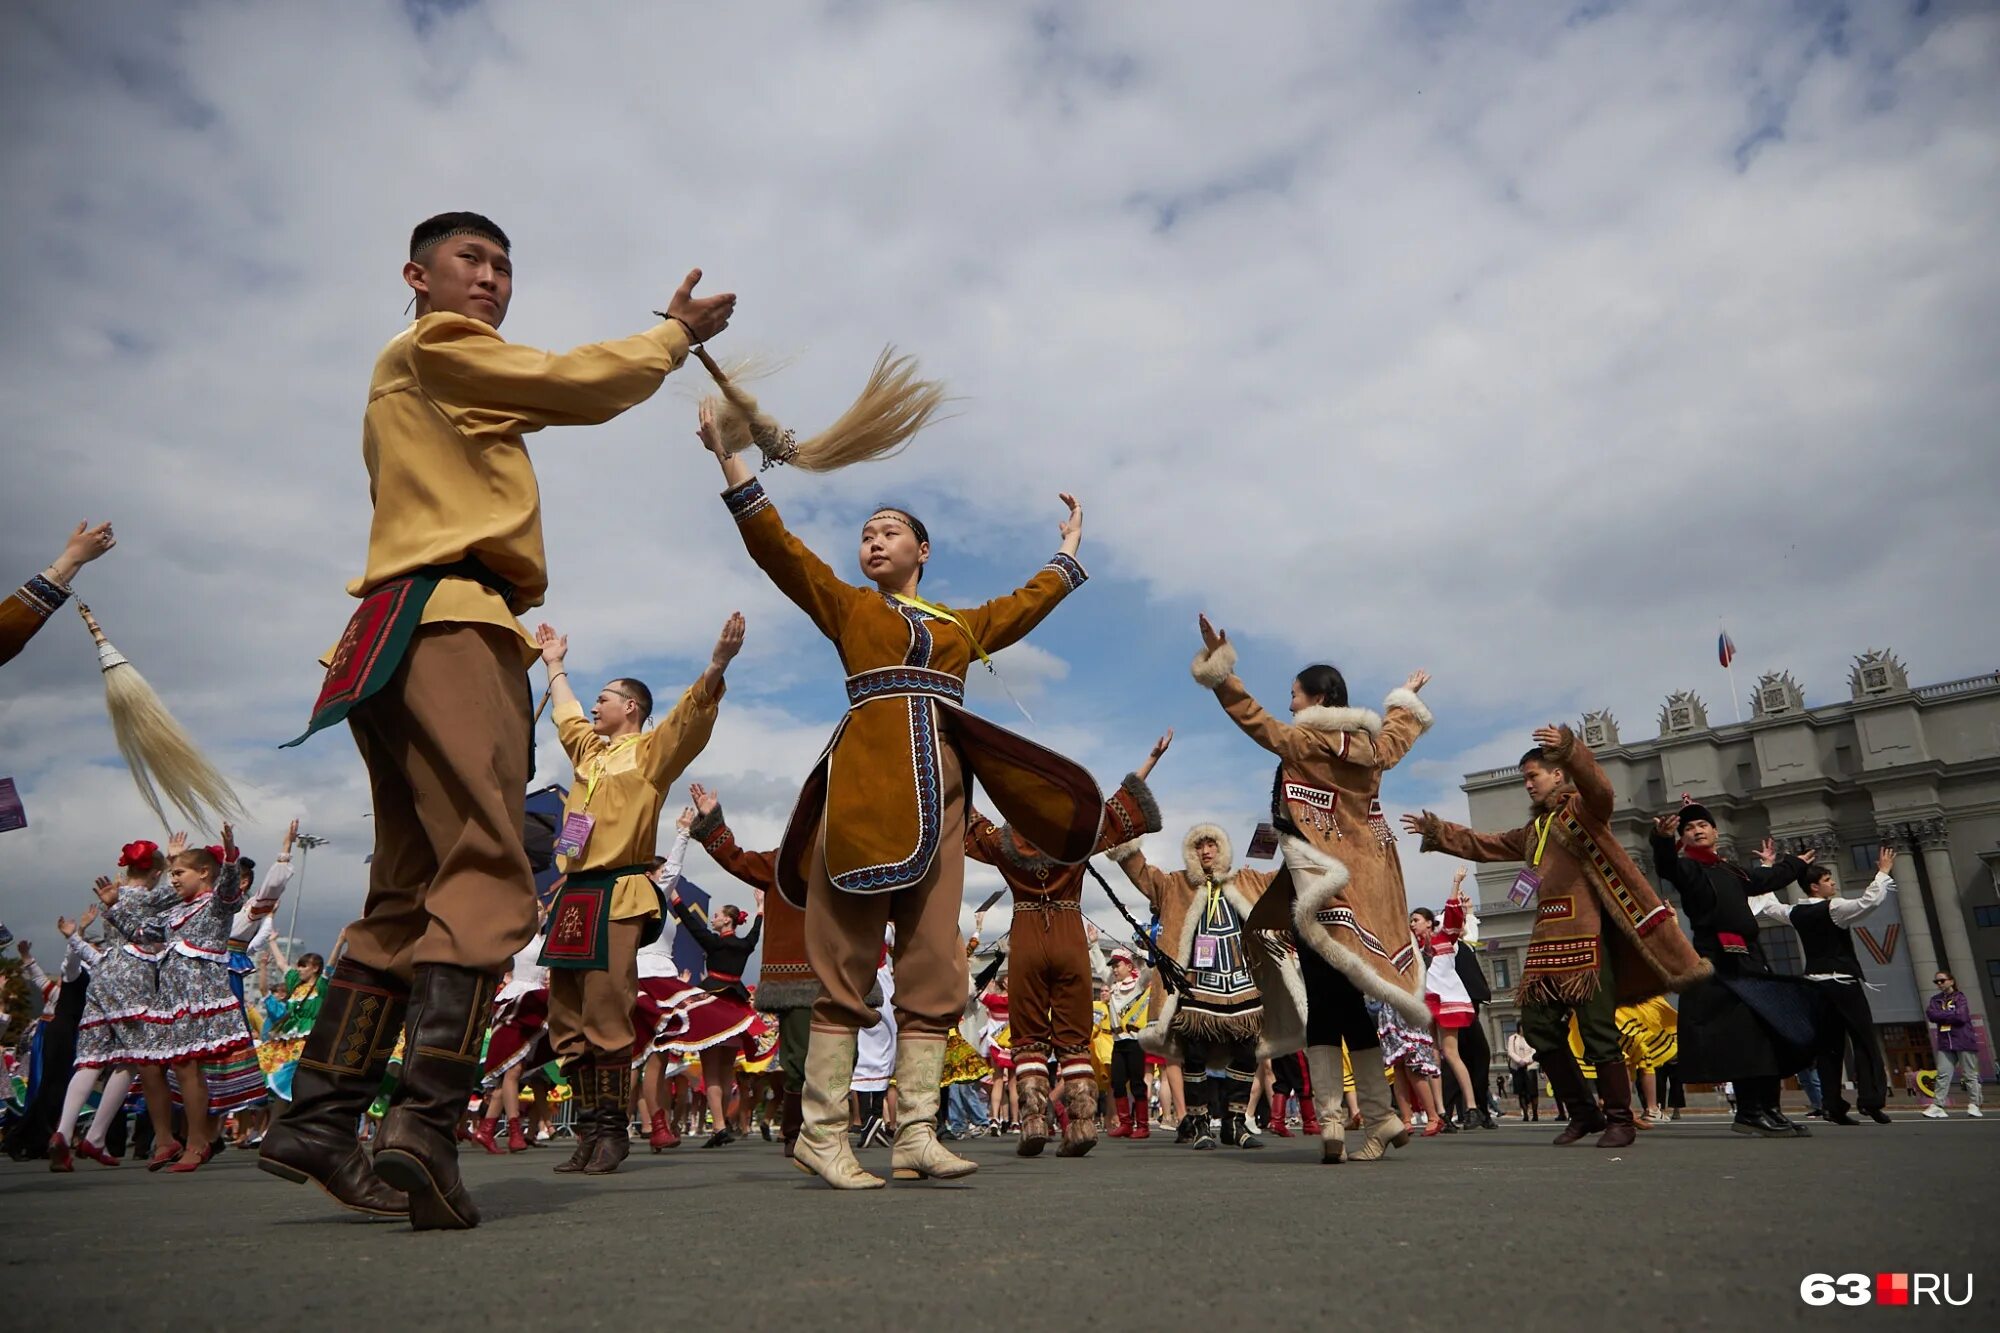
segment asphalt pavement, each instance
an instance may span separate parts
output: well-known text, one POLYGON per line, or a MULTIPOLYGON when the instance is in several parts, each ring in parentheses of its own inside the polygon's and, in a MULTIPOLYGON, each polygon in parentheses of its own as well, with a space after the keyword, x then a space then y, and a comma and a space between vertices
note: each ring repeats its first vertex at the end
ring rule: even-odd
MULTIPOLYGON (((468 1154, 465 1173, 487 1220, 473 1233, 424 1233, 338 1215, 317 1191, 258 1173, 249 1152, 230 1152, 183 1178, 79 1161, 74 1175, 52 1175, 43 1163, 0 1162, 0 1327, 36 1330, 452 1327, 484 1330, 684 1327, 838 1329, 1133 1327, 1209 1330, 1341 1329, 1749 1329, 1937 1326, 1938 1311, 1806 1305, 1799 1284, 1810 1274, 1938 1273, 1973 1304, 1942 1312, 1954 1327, 1992 1327, 2000 1309, 1995 1214, 2000 1198, 2000 1117, 1928 1122, 1902 1111, 1892 1126, 1816 1127, 1812 1139, 1771 1142, 1737 1137, 1715 1116, 1660 1126, 1623 1151, 1550 1147, 1551 1122, 1423 1140, 1379 1163, 1321 1167, 1316 1141, 1265 1139, 1265 1149, 1194 1152, 1159 1134, 1147 1142, 1105 1141, 1086 1159, 1018 1159, 1010 1139, 960 1145, 982 1168, 966 1181, 843 1195, 826 1189, 757 1138, 716 1150, 638 1151, 616 1176, 592 1179, 550 1173, 565 1150, 549 1147, 507 1157, 468 1154)), ((888 1151, 863 1153, 864 1164, 886 1173, 888 1151)))

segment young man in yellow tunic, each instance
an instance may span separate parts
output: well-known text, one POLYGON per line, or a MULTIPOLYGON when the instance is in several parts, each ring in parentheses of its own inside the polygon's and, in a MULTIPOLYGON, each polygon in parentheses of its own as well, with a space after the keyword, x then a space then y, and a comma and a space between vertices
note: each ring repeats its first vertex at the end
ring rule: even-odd
POLYGON ((744 619, 738 612, 726 621, 708 666, 657 728, 642 730, 654 707, 650 689, 633 678, 614 679, 601 689, 587 717, 565 671, 568 639, 543 623, 536 636, 547 671, 560 741, 575 770, 557 846, 566 879, 549 912, 547 939, 539 962, 549 969, 549 1029, 556 1054, 576 1100, 576 1148, 557 1171, 605 1174, 615 1170, 629 1152, 630 1096, 638 949, 660 936, 663 922, 660 895, 648 873, 655 853, 660 810, 678 778, 709 741, 725 684, 724 672, 743 644, 744 619))
POLYGON ((363 917, 346 929, 347 945, 296 1073, 294 1104, 262 1146, 261 1167, 288 1180, 316 1182, 344 1206, 375 1215, 407 1215, 416 1229, 474 1227, 479 1215, 459 1179, 454 1132, 479 1073, 482 1026, 498 976, 535 932, 534 886, 520 835, 533 740, 526 669, 539 652, 515 617, 542 602, 547 582, 538 488, 523 436, 550 426, 600 423, 648 399, 695 344, 722 332, 734 310, 734 296, 693 297, 700 270, 689 273, 659 324, 641 334, 556 355, 507 342, 498 335, 511 298, 513 271, 506 234, 478 213, 442 213, 416 226, 402 277, 414 294, 416 321, 388 343, 375 364, 361 438, 374 512, 364 572, 348 589, 361 603, 332 655, 308 733, 346 719, 368 770, 377 832, 363 917), (355 1138, 361 1113, 375 1095, 407 1014, 406 1060, 370 1162, 355 1138))

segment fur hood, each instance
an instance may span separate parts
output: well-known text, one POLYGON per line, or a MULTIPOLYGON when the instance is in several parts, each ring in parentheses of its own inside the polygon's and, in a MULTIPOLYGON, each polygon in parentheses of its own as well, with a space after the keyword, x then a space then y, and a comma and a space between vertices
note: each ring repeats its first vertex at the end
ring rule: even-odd
POLYGON ((1220 826, 1210 823, 1202 823, 1191 828, 1183 840, 1183 851, 1185 872, 1192 883, 1198 884, 1205 883, 1210 876, 1202 870, 1195 849, 1196 842, 1204 838, 1213 838, 1218 846, 1218 863, 1213 873, 1213 879, 1228 880, 1234 874, 1233 845, 1228 835, 1220 826))

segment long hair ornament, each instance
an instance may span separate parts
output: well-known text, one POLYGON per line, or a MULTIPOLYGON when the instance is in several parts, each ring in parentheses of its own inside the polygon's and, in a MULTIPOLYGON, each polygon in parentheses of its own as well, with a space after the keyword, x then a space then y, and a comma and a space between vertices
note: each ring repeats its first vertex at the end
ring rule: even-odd
POLYGON ((731 376, 701 346, 693 349, 722 394, 715 416, 725 445, 730 453, 740 453, 755 445, 762 455, 762 469, 787 464, 812 472, 827 472, 896 454, 934 418, 946 400, 943 384, 918 378, 916 360, 885 347, 859 396, 829 428, 803 441, 770 416, 741 385, 742 373, 731 376))
POLYGON ((246 814, 228 781, 213 767, 134 665, 109 641, 88 606, 78 602, 78 609, 95 642, 105 685, 107 707, 116 740, 141 795, 165 827, 171 824, 162 805, 162 797, 197 827, 208 828, 210 817, 245 822, 246 814))

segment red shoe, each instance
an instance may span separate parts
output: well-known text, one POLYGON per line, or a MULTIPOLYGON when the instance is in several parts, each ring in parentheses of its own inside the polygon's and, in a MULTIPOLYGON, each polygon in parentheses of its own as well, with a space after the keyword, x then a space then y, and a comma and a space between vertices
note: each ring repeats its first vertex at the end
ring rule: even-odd
POLYGON ((1271 1105, 1268 1130, 1273 1137, 1289 1138, 1293 1136, 1287 1124, 1289 1095, 1274 1093, 1271 1098, 1271 1105))
POLYGON ((1141 1140, 1150 1138, 1150 1104, 1143 1094, 1134 1100, 1134 1119, 1130 1135, 1132 1139, 1141 1140))
POLYGON ((649 1145, 654 1153, 680 1146, 680 1137, 671 1124, 665 1110, 654 1110, 650 1123, 649 1145))
POLYGON ((103 1147, 93 1143, 87 1137, 75 1144, 75 1152, 84 1156, 104 1166, 116 1168, 120 1165, 119 1159, 110 1155, 103 1147))
POLYGON ((193 1162, 183 1160, 175 1162, 166 1168, 169 1173, 181 1174, 194 1172, 209 1162, 216 1154, 219 1149, 218 1142, 212 1141, 201 1150, 201 1152, 193 1162))
POLYGON ((1307 1136, 1320 1136, 1322 1127, 1312 1097, 1302 1093, 1299 1098, 1302 1123, 1302 1132, 1307 1136))
POLYGON ((1420 1137, 1427 1138, 1435 1136, 1441 1133, 1443 1128, 1443 1121, 1440 1115, 1431 1115, 1420 1137))
POLYGON ((1107 1137, 1127 1138, 1132 1136, 1133 1122, 1132 1101, 1128 1098, 1115 1098, 1114 1103, 1116 1115, 1116 1123, 1107 1132, 1107 1137))
POLYGON ((170 1140, 158 1147, 150 1159, 147 1168, 148 1172, 157 1172, 181 1156, 184 1151, 184 1145, 177 1141, 170 1140))
POLYGON ((528 1137, 525 1118, 516 1116, 509 1120, 509 1136, 508 1153, 526 1152, 531 1145, 528 1137))
POLYGON ((478 1144, 487 1153, 493 1155, 505 1155, 506 1151, 497 1145, 496 1138, 498 1124, 496 1120, 482 1118, 468 1137, 469 1142, 478 1144))
POLYGON ((48 1147, 49 1171, 60 1173, 69 1173, 74 1171, 74 1166, 71 1148, 61 1134, 57 1133, 51 1137, 48 1147))

